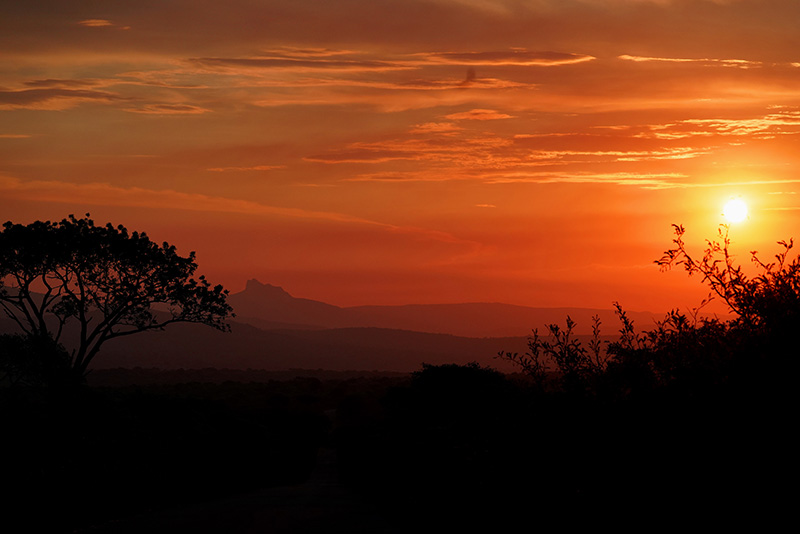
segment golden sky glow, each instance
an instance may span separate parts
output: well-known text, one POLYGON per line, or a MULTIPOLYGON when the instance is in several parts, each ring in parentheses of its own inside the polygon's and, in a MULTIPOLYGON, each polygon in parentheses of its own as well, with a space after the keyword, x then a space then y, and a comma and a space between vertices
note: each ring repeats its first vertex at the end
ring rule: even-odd
POLYGON ((377 1, 267 0, 260 1, 144 0, 136 2, 42 1, 0 3, 0 219, 27 222, 90 212, 96 221, 120 223, 177 245, 180 251, 196 250, 202 272, 238 292, 249 277, 285 287, 292 294, 342 305, 474 301, 499 301, 536 306, 610 306, 615 299, 628 309, 659 311, 696 305, 705 294, 700 282, 679 272, 661 273, 652 262, 671 244, 671 222, 685 225, 690 245, 714 237, 727 199, 745 197, 749 211, 746 224, 731 226, 731 239, 745 264, 752 248, 771 256, 776 241, 800 236, 800 31, 800 2, 789 0, 429 0, 377 1))

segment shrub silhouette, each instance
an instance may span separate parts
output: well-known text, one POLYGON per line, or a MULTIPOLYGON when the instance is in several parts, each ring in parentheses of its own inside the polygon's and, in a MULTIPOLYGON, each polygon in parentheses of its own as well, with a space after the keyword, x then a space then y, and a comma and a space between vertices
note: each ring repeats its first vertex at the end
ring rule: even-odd
POLYGON ((758 251, 751 251, 751 259, 760 272, 750 279, 744 273, 741 266, 736 264, 730 250, 729 226, 721 225, 718 231, 719 241, 707 241, 707 247, 701 259, 696 259, 689 254, 683 240, 685 229, 679 225, 673 225, 676 237, 673 241, 675 247, 666 251, 663 257, 655 262, 664 269, 682 265, 689 275, 700 274, 715 295, 723 300, 732 312, 738 315, 737 323, 753 328, 766 330, 776 334, 784 324, 796 322, 800 311, 800 255, 790 262, 787 257, 793 247, 793 240, 777 242, 784 249, 774 256, 776 261, 764 263, 758 256, 758 251))
POLYGON ((740 354, 746 351, 748 360, 752 363, 766 359, 774 362, 783 357, 781 365, 789 364, 787 348, 794 345, 794 332, 800 322, 800 255, 790 260, 789 255, 793 247, 793 240, 777 242, 782 250, 774 256, 775 261, 765 262, 760 259, 757 251, 751 251, 751 260, 757 270, 757 274, 750 278, 744 273, 741 266, 736 264, 729 250, 730 241, 728 225, 719 226, 719 241, 707 241, 707 247, 701 259, 696 259, 687 252, 683 237, 685 231, 682 226, 673 225, 675 230, 674 248, 667 250, 662 258, 656 261, 664 270, 682 265, 689 275, 699 274, 711 290, 710 298, 720 297, 737 317, 725 324, 727 337, 735 339, 740 354))
POLYGON ((565 329, 553 323, 548 325, 549 338, 541 338, 535 328, 528 340, 529 351, 523 355, 501 351, 497 356, 519 365, 523 371, 532 378, 535 386, 541 390, 546 390, 552 387, 552 372, 557 372, 560 384, 564 389, 575 392, 586 390, 595 377, 602 373, 607 364, 608 355, 603 351, 600 339, 600 321, 598 316, 593 316, 593 335, 586 349, 578 339, 574 338, 572 332, 576 323, 567 315, 565 329))
MULTIPOLYGON (((194 251, 187 257, 179 256, 174 245, 153 243, 145 233, 129 232, 123 225, 95 226, 88 214, 83 218, 68 217, 57 223, 37 221, 27 225, 6 222, 0 232, 0 307, 30 341, 21 343, 27 347, 59 344, 66 327, 75 326, 77 339, 70 354, 70 368, 77 379, 84 375, 89 364, 107 340, 162 327, 175 322, 197 322, 222 330, 228 329, 225 320, 233 311, 226 302, 227 292, 219 285, 212 287, 204 277, 192 278, 197 266, 194 251)), ((11 358, 19 358, 26 350, 18 351, 11 358)))
POLYGON ((552 374, 557 376, 556 386, 564 391, 623 396, 664 388, 693 394, 725 384, 751 382, 757 377, 780 370, 787 371, 793 363, 787 357, 792 335, 800 322, 800 257, 788 258, 793 246, 793 240, 777 242, 782 248, 773 262, 763 262, 756 251, 751 251, 751 260, 759 272, 751 278, 747 276, 730 251, 729 227, 720 225, 718 240, 708 240, 704 255, 698 260, 688 252, 683 237, 686 229, 679 225, 673 225, 676 235, 672 245, 656 263, 664 270, 681 265, 689 275, 701 275, 711 292, 698 308, 687 314, 672 309, 653 329, 638 333, 620 305, 613 303, 622 325, 617 340, 608 344, 604 351, 600 348, 599 323, 595 318, 593 339, 587 348, 571 336, 575 323, 567 316, 566 328, 548 324, 549 339, 541 339, 535 329, 529 341, 529 352, 524 355, 500 351, 498 357, 514 362, 542 388, 553 387, 552 374), (699 316, 699 309, 713 298, 722 299, 735 317, 727 321, 699 316))

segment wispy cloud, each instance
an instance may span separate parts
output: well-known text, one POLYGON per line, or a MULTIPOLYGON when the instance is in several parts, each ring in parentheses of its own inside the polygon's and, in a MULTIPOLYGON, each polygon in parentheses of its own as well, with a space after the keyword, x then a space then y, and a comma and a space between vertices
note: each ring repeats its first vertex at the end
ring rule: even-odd
POLYGON ((126 112, 155 115, 191 115, 202 114, 211 112, 211 110, 197 106, 186 104, 151 104, 138 107, 125 109, 126 112))
POLYGON ((422 158, 418 155, 408 151, 394 150, 378 150, 353 148, 349 150, 341 150, 324 154, 313 155, 304 157, 305 161, 334 164, 353 163, 381 163, 398 160, 416 160, 422 158))
POLYGON ((420 55, 428 61, 449 64, 480 66, 558 66, 592 61, 596 58, 591 55, 548 51, 530 51, 523 49, 512 49, 505 51, 455 52, 438 52, 420 55))
POLYGON ((686 175, 679 173, 630 173, 626 172, 606 173, 596 173, 584 171, 566 172, 524 172, 498 173, 486 177, 486 182, 494 184, 525 183, 551 184, 562 183, 584 184, 588 183, 629 186, 636 186, 649 189, 678 188, 690 186, 685 181, 686 175))
POLYGON ((608 159, 619 162, 676 159, 688 159, 711 153, 711 148, 705 147, 694 147, 686 146, 682 147, 663 148, 651 150, 596 150, 592 151, 584 150, 541 150, 533 151, 529 154, 529 158, 535 160, 570 159, 584 161, 593 161, 599 159, 608 159))
POLYGON ((105 19, 86 19, 78 22, 78 24, 85 27, 94 28, 114 28, 122 30, 129 30, 131 26, 125 26, 117 24, 109 20, 105 19))
MULTIPOLYGON (((513 49, 504 51, 456 52, 430 52, 402 55, 397 55, 392 58, 377 58, 363 53, 329 50, 325 51, 285 49, 265 52, 263 55, 243 57, 200 57, 187 59, 187 63, 195 67, 214 69, 287 69, 302 70, 379 71, 418 69, 429 66, 457 65, 466 67, 491 66, 495 67, 510 66, 521 67, 541 66, 548 67, 587 62, 597 59, 591 55, 547 51, 542 52, 513 49)), ((467 71, 467 77, 461 82, 472 82, 475 78, 475 71, 467 71)))
POLYGON ((360 79, 344 77, 318 77, 306 76, 294 79, 284 78, 263 78, 256 76, 249 76, 238 84, 242 87, 325 88, 347 87, 396 91, 449 91, 468 88, 477 90, 534 88, 536 85, 495 78, 473 78, 468 83, 463 79, 454 78, 450 79, 422 78, 417 78, 394 81, 378 79, 360 79))
POLYGON ((756 61, 737 59, 696 58, 651 57, 647 56, 623 55, 617 57, 623 60, 637 62, 655 62, 678 63, 697 63, 710 66, 717 66, 743 68, 745 69, 750 68, 761 67, 765 64, 760 61, 756 61))
POLYGON ((370 173, 364 173, 345 179, 346 182, 380 182, 391 183, 414 182, 440 182, 466 180, 476 180, 475 173, 471 172, 460 171, 456 169, 449 169, 445 172, 439 169, 427 169, 416 171, 385 171, 370 173))
POLYGON ((666 139, 679 139, 695 137, 726 136, 745 136, 758 139, 769 138, 779 135, 790 135, 800 133, 800 111, 793 108, 784 108, 765 115, 746 118, 719 118, 685 119, 671 123, 648 125, 645 131, 635 134, 636 137, 666 139))
POLYGON ((264 52, 280 56, 299 57, 310 57, 319 58, 341 56, 348 56, 356 54, 354 50, 317 47, 302 47, 282 46, 264 52))
POLYGON ((682 121, 683 123, 706 127, 719 135, 750 135, 768 133, 772 135, 800 133, 800 112, 795 111, 767 115, 761 118, 749 119, 689 119, 682 121), (791 127, 787 129, 783 127, 791 127))
POLYGON ((97 87, 107 84, 102 81, 95 79, 63 79, 50 78, 46 79, 31 80, 24 82, 25 86, 37 88, 51 88, 90 87, 97 87))
POLYGON ((286 69, 306 71, 315 70, 362 71, 377 71, 415 68, 407 64, 380 60, 358 59, 303 58, 281 57, 255 57, 239 58, 207 57, 205 58, 194 58, 187 60, 192 64, 213 69, 217 68, 230 69, 286 69))
POLYGON ((196 70, 183 68, 185 67, 177 66, 176 67, 155 69, 151 70, 126 71, 119 74, 114 78, 114 83, 132 85, 149 86, 157 88, 186 89, 197 89, 208 88, 207 84, 200 81, 200 75, 196 70))
POLYGON ((239 166, 219 167, 209 168, 205 170, 215 172, 236 172, 259 171, 268 171, 272 170, 285 168, 285 165, 256 165, 254 166, 239 166))
POLYGON ((347 163, 381 163, 396 160, 454 162, 461 166, 474 165, 478 167, 500 164, 505 156, 498 150, 502 147, 507 147, 513 145, 513 140, 492 136, 479 136, 467 138, 442 137, 417 139, 398 139, 387 141, 353 143, 346 148, 306 157, 306 161, 311 161, 334 164, 347 163))
MULTIPOLYGON (((511 170, 494 171, 488 170, 477 172, 447 174, 429 171, 372 173, 360 175, 347 180, 357 182, 385 182, 389 183, 410 182, 433 182, 469 180, 490 184, 530 183, 535 184, 587 184, 591 183, 611 185, 634 186, 650 189, 658 189, 692 187, 697 186, 686 182, 690 176, 682 173, 613 172, 603 173, 587 171, 549 171, 511 170)), ((478 204, 479 207, 497 207, 489 204, 478 204)))
POLYGON ((13 91, 0 91, 0 109, 31 109, 58 110, 70 108, 84 102, 108 102, 126 100, 128 99, 115 93, 102 91, 58 88, 43 88, 41 89, 29 89, 13 91))
POLYGON ((514 183, 533 183, 544 184, 567 183, 580 184, 589 183, 640 187, 644 189, 658 190, 663 189, 724 188, 758 185, 793 184, 800 183, 800 179, 751 180, 717 182, 710 182, 692 181, 689 176, 681 173, 627 173, 623 172, 609 173, 596 173, 584 171, 567 172, 531 172, 499 173, 492 177, 487 177, 487 183, 501 184, 514 183))
POLYGON ((463 130, 464 129, 451 122, 430 122, 416 125, 411 129, 411 133, 418 134, 440 134, 451 135, 463 130))
POLYGON ((444 117, 451 120, 479 120, 481 121, 513 118, 513 116, 493 110, 487 109, 473 109, 469 111, 450 114, 444 117))
MULTIPOLYGON (((203 91, 215 91, 216 101, 230 102, 232 94, 235 101, 261 107, 338 105, 360 103, 391 111, 460 104, 494 98, 499 92, 535 88, 536 84, 513 79, 513 72, 500 71, 503 76, 479 76, 473 67, 464 64, 465 76, 451 76, 446 63, 422 59, 416 54, 379 55, 348 50, 287 48, 270 50, 260 55, 225 57, 201 57, 157 63, 150 69, 125 70, 107 77, 69 79, 54 77, 24 81, 25 90, 7 90, 0 98, 0 105, 9 106, 12 99, 19 103, 14 105, 36 109, 63 109, 73 106, 66 100, 128 98, 145 102, 155 100, 157 105, 145 104, 127 107, 126 111, 143 114, 196 114, 209 111, 208 105, 193 99, 203 91), (175 94, 155 94, 158 87, 179 92, 184 101, 177 104, 158 102, 159 97, 173 98, 175 94), (113 85, 115 93, 100 90, 113 85)), ((475 119, 491 117, 487 114, 475 119)))
POLYGON ((111 21, 103 19, 84 19, 86 20, 79 21, 78 24, 88 27, 110 27, 115 25, 111 21))

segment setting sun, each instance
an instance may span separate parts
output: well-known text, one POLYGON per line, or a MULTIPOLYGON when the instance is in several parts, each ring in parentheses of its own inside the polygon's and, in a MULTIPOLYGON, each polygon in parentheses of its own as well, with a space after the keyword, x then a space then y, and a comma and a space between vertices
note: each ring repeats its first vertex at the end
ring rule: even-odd
POLYGON ((90 213, 97 224, 121 224, 175 245, 181 254, 194 250, 204 275, 236 293, 252 280, 283 287, 290 293, 340 306, 500 302, 526 306, 606 308, 617 300, 632 310, 667 310, 705 298, 695 281, 664 274, 650 263, 670 244, 671 223, 683 224, 697 243, 714 236, 719 222, 737 227, 738 244, 761 250, 800 225, 800 60, 796 44, 800 3, 783 0, 696 1, 676 0, 410 0, 406 2, 293 2, 289 0, 246 1, 174 0, 163 11, 107 2, 4 2, 15 7, 0 21, 0 222, 28 223, 90 213))
POLYGON ((740 199, 732 199, 725 204, 723 211, 723 215, 728 222, 735 223, 741 222, 746 219, 748 212, 747 205, 740 199))

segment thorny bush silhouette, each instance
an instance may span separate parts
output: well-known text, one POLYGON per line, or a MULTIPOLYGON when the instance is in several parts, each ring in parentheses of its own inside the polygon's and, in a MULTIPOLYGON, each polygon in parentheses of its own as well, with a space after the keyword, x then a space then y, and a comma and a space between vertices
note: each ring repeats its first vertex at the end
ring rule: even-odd
POLYGON ((690 276, 699 275, 710 290, 708 298, 687 314, 673 309, 653 329, 638 333, 618 302, 613 304, 622 324, 618 340, 608 343, 604 351, 599 340, 599 318, 594 318, 593 337, 587 350, 572 334, 575 323, 567 316, 565 330, 554 324, 548 325, 549 339, 541 339, 535 329, 528 343, 529 351, 525 354, 501 352, 497 356, 515 363, 541 388, 595 394, 603 392, 624 396, 661 387, 692 391, 737 380, 753 379, 769 368, 772 373, 791 364, 787 349, 800 322, 800 256, 790 259, 794 241, 778 241, 782 249, 771 262, 761 261, 757 251, 751 251, 751 259, 757 270, 756 276, 748 277, 730 251, 729 226, 721 225, 718 230, 718 240, 707 240, 704 254, 699 259, 688 252, 684 238, 685 228, 675 224, 673 246, 654 262, 664 270, 682 266, 690 276), (726 321, 713 317, 699 317, 699 310, 715 297, 721 299, 735 317, 726 321))

